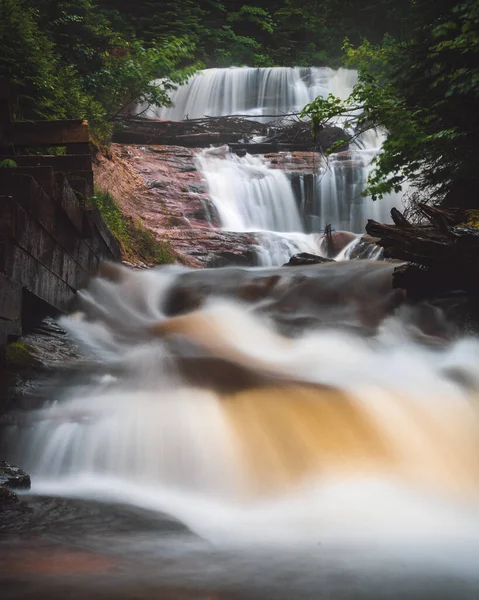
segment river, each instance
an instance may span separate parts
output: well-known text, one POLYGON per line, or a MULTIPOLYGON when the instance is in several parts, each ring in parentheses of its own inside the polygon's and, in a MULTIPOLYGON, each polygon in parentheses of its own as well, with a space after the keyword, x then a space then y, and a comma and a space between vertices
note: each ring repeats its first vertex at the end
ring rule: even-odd
MULTIPOLYGON (((25 503, 19 514, 0 531, 0 577, 2 598, 202 598, 231 600, 332 598, 336 599, 479 598, 479 452, 477 339, 452 325, 436 305, 412 305, 391 283, 394 264, 377 260, 350 260, 344 251, 335 263, 282 269, 283 254, 265 243, 258 251, 264 262, 257 268, 191 269, 173 266, 137 271, 117 266, 108 267, 79 294, 77 310, 59 322, 78 355, 69 369, 53 368, 55 378, 2 428, 9 458, 32 475, 32 489, 21 496, 25 503)), ((197 156, 223 228, 236 231, 255 230, 292 241, 295 251, 313 248, 320 252, 318 232, 306 232, 304 215, 284 173, 271 169, 262 158, 238 158, 226 152, 197 156)), ((320 73, 330 83, 334 72, 320 73)))

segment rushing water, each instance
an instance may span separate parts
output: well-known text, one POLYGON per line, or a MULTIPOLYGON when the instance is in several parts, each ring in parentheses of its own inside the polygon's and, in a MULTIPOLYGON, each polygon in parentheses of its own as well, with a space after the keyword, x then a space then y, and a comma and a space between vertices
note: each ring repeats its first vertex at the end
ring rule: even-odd
MULTIPOLYGON (((261 232, 256 236, 258 263, 262 266, 283 265, 294 253, 305 252, 322 255, 321 245, 322 233, 327 225, 332 225, 337 230, 363 232, 367 219, 372 218, 380 222, 389 222, 391 207, 400 205, 399 194, 391 194, 377 202, 361 196, 373 151, 357 150, 344 156, 338 155, 332 156, 316 174, 294 176, 296 182, 280 169, 273 169, 263 157, 247 155, 242 157, 229 153, 226 146, 223 152, 204 150, 198 156, 197 163, 207 184, 210 198, 216 208, 222 228, 231 231, 250 231, 261 232)), ((347 258, 348 254, 342 253, 341 258, 347 258)))
POLYGON ((357 79, 357 72, 345 69, 334 70, 329 68, 291 68, 287 67, 259 68, 239 68, 207 69, 197 74, 186 84, 180 87, 170 95, 174 108, 159 108, 153 107, 144 113, 146 117, 173 120, 200 118, 206 116, 217 116, 243 114, 258 117, 265 115, 278 115, 302 110, 306 104, 319 95, 326 96, 331 93, 345 99, 349 94, 357 79))
MULTIPOLYGON (((383 222, 390 222, 390 211, 393 206, 401 208, 403 198, 398 194, 389 194, 378 203, 362 195, 373 158, 381 151, 382 135, 369 131, 349 151, 333 155, 327 159, 319 157, 317 170, 307 174, 296 172, 284 173, 271 167, 263 157, 247 156, 240 158, 222 149, 205 150, 198 155, 198 162, 208 186, 210 196, 217 209, 223 229, 234 231, 260 231, 257 240, 258 263, 263 266, 284 264, 294 254, 299 252, 320 253, 317 236, 330 224, 334 229, 363 233, 368 217, 383 222)), ((357 79, 357 72, 345 69, 334 70, 327 68, 232 68, 228 69, 208 69, 196 75, 172 94, 173 108, 150 109, 145 115, 165 119, 177 119, 236 114, 253 116, 278 115, 300 110, 318 95, 325 97, 330 93, 346 99, 357 79)))
POLYGON ((87 357, 84 374, 54 391, 45 404, 8 429, 12 457, 32 474, 33 493, 105 502, 104 516, 93 506, 84 516, 74 504, 55 510, 56 522, 42 538, 46 548, 17 544, 21 564, 7 547, 6 563, 20 595, 7 598, 30 598, 22 573, 28 572, 39 598, 61 598, 66 589, 72 597, 145 597, 172 584, 178 592, 166 598, 207 598, 207 590, 223 589, 216 599, 313 598, 320 589, 334 598, 473 598, 478 589, 477 554, 479 547, 479 449, 477 340, 456 338, 437 311, 404 306, 401 294, 391 289, 392 266, 382 262, 350 261, 306 268, 190 270, 168 266, 141 272, 114 269, 107 279, 96 279, 80 296, 80 312, 62 320, 87 357), (208 543, 195 542, 181 533, 165 535, 161 519, 166 512, 208 543), (34 578, 35 568, 45 573, 80 571, 88 576, 65 579, 34 578), (118 504, 143 513, 123 513, 129 528, 114 524, 118 504), (53 557, 53 563, 42 560, 42 551, 53 557))
MULTIPOLYGON (((408 305, 401 291, 391 287, 393 265, 379 261, 379 250, 371 250, 370 261, 347 261, 362 241, 354 236, 337 257, 340 262, 316 267, 196 270, 168 266, 139 272, 113 267, 79 293, 79 311, 61 322, 83 351, 84 363, 48 393, 44 402, 5 429, 11 458, 31 473, 33 498, 20 520, 27 523, 27 535, 13 543, 0 541, 0 579, 8 599, 125 598, 268 600, 327 598, 373 600, 416 598, 478 598, 479 503, 478 340, 457 334, 437 308, 408 305)), ((295 180, 258 157, 236 157, 224 149, 202 152, 197 159, 224 229, 256 232, 260 265, 279 265, 299 250, 322 254, 321 230, 327 222, 359 232, 366 216, 380 219, 397 197, 376 205, 358 197, 378 141, 370 137, 362 150, 332 157, 327 170, 295 180)), ((176 111, 215 111, 219 114, 242 111, 258 115, 295 108, 320 93, 335 91, 345 94, 355 78, 351 72, 322 69, 208 70, 176 93, 176 111)))
POLYGON ((465 536, 474 540, 479 533, 477 503, 479 458, 477 412, 479 371, 473 358, 479 347, 476 341, 462 340, 429 347, 413 340, 418 326, 388 315, 390 309, 376 305, 382 289, 387 290, 391 267, 378 263, 340 264, 309 271, 311 289, 296 284, 297 274, 285 273, 218 270, 212 275, 164 268, 143 273, 125 272, 119 284, 100 279, 82 297, 88 319, 70 318, 63 322, 97 363, 98 374, 34 415, 34 429, 17 438, 18 460, 31 471, 37 491, 110 498, 173 514, 202 536, 212 540, 324 539, 331 536, 388 538, 465 536), (293 340, 276 333, 269 318, 284 315, 281 303, 284 295, 286 303, 301 302, 294 314, 315 316, 328 327, 298 329, 293 340), (194 300, 196 291, 210 298, 199 312, 165 320, 165 307, 177 306, 176 295, 187 286, 194 300), (259 303, 242 304, 227 296, 263 286, 270 289, 259 303), (241 376, 227 376, 226 388, 218 373, 236 364, 241 376), (372 324, 367 309, 379 325, 365 339, 360 328, 372 324), (338 330, 338 326, 359 326, 358 333, 338 330), (226 363, 208 365, 212 357, 226 363), (202 365, 191 372, 185 364, 202 365))

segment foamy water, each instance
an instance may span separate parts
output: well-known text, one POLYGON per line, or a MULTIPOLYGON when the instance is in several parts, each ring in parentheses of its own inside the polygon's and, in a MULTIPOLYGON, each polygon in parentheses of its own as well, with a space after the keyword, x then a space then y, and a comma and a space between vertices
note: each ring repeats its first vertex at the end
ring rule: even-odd
MULTIPOLYGON (((119 283, 97 280, 83 296, 84 319, 69 317, 62 322, 94 362, 97 372, 81 385, 65 388, 54 402, 33 414, 28 431, 14 431, 17 460, 32 474, 34 492, 110 500, 170 513, 206 539, 223 543, 284 543, 363 538, 392 541, 419 539, 447 543, 477 543, 479 519, 477 485, 479 469, 477 394, 479 386, 478 341, 466 338, 434 345, 419 344, 405 312, 385 317, 372 338, 334 328, 308 328, 291 339, 279 334, 270 318, 254 311, 261 303, 246 304, 221 297, 221 271, 216 293, 192 316, 166 318, 163 307, 170 290, 189 271, 165 268, 139 273, 125 272, 119 283), (217 356, 259 378, 260 383, 232 383, 232 390, 198 383, 198 373, 187 377, 179 363, 217 356)), ((349 276, 337 280, 344 290, 350 289, 349 276)), ((341 264, 328 272, 340 274, 341 264)))

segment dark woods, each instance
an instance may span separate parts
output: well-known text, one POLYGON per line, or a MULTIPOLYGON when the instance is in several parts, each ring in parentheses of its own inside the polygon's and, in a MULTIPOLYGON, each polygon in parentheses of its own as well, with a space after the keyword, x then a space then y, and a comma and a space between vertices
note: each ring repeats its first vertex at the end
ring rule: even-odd
POLYGON ((93 142, 105 145, 111 138, 114 120, 138 99, 157 105, 169 105, 169 91, 200 68, 238 66, 346 66, 360 70, 360 81, 349 101, 319 98, 305 109, 304 116, 312 119, 316 132, 340 115, 355 113, 354 134, 377 125, 389 133, 369 182, 368 192, 376 199, 409 181, 423 202, 431 197, 462 208, 479 208, 477 197, 479 167, 476 149, 479 91, 479 2, 471 0, 257 0, 136 0, 0 0, 0 79, 7 78, 13 88, 14 119, 88 118, 93 142))
POLYGON ((168 91, 201 67, 242 65, 257 66, 340 66, 342 41, 346 35, 358 44, 364 36, 377 42, 385 32, 399 35, 408 0, 372 2, 367 0, 257 0, 251 3, 234 0, 97 0, 0 0, 0 79, 7 78, 15 87, 15 117, 21 119, 88 118, 96 140, 103 142, 112 134, 111 122, 129 103, 141 97, 154 104, 168 104, 168 91), (162 86, 152 86, 151 81, 161 78, 162 86))

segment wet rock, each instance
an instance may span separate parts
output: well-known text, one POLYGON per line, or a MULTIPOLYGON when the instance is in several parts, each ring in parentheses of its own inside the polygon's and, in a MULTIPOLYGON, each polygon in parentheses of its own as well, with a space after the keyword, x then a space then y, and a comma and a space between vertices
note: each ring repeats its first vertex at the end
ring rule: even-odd
POLYGON ((23 470, 2 460, 0 463, 0 489, 4 488, 15 489, 29 489, 31 486, 30 476, 23 470))
POLYGON ((188 183, 186 186, 187 190, 191 193, 193 193, 202 194, 207 192, 206 188, 203 184, 195 183, 188 183))
POLYGON ((166 514, 144 510, 126 505, 99 502, 95 501, 44 497, 24 495, 21 502, 10 491, 10 504, 0 505, 0 535, 4 538, 10 535, 16 537, 21 533, 41 535, 45 539, 53 537, 76 542, 83 535, 93 535, 98 536, 123 533, 154 532, 164 535, 191 534, 187 526, 166 514))
POLYGON ((306 252, 302 252, 292 256, 289 261, 282 266, 300 266, 334 262, 334 260, 317 255, 311 254, 306 252))
POLYGON ((0 487, 0 511, 4 510, 9 507, 14 506, 19 504, 19 499, 17 495, 13 492, 7 488, 0 487))
POLYGON ((342 128, 333 126, 334 127, 327 127, 318 133, 317 137, 317 141, 323 152, 330 149, 340 141, 344 141, 346 143, 334 148, 334 152, 343 152, 349 150, 349 141, 351 136, 345 131, 342 128))
POLYGON ((150 189, 165 189, 168 187, 168 183, 166 181, 158 180, 154 180, 147 183, 150 189))

